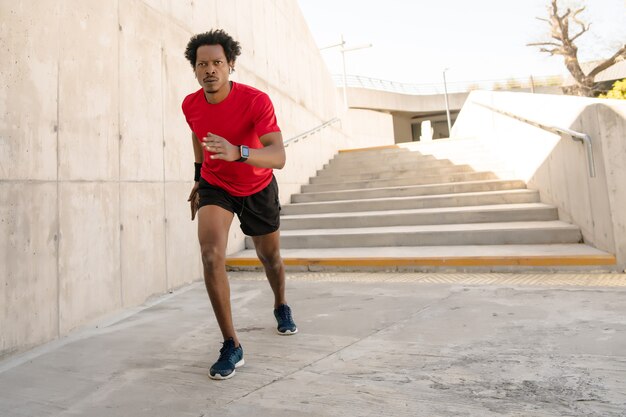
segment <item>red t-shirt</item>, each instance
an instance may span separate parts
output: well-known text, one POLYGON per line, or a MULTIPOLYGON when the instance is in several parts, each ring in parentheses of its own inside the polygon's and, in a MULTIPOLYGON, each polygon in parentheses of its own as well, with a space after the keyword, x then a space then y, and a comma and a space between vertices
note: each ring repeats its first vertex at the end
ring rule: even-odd
MULTIPOLYGON (((188 124, 200 142, 209 132, 224 138, 234 145, 246 145, 251 148, 263 148, 259 137, 272 132, 279 132, 273 106, 268 95, 252 87, 232 81, 230 93, 224 100, 216 104, 211 104, 206 101, 202 88, 183 99, 182 109, 188 124)), ((223 189, 233 196, 249 196, 265 188, 271 182, 273 169, 255 167, 245 163, 233 162, 209 158, 212 153, 203 148, 204 160, 201 171, 201 175, 208 183, 223 189)))

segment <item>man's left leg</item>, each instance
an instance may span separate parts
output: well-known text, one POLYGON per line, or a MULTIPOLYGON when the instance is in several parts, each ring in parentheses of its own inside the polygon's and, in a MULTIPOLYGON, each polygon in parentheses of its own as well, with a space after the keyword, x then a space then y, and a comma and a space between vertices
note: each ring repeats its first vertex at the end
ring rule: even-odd
POLYGON ((279 334, 284 335, 288 335, 295 334, 298 330, 294 322, 291 314, 291 310, 287 303, 285 293, 285 275, 284 264, 280 255, 280 233, 277 229, 276 231, 265 235, 257 236, 252 236, 257 255, 263 266, 268 280, 274 295, 274 314, 278 323, 277 329, 279 334))
POLYGON ((284 265, 280 253, 280 233, 278 229, 275 232, 260 236, 252 236, 257 255, 263 266, 268 280, 274 294, 274 309, 278 308, 281 304, 286 304, 285 291, 285 278, 284 265))

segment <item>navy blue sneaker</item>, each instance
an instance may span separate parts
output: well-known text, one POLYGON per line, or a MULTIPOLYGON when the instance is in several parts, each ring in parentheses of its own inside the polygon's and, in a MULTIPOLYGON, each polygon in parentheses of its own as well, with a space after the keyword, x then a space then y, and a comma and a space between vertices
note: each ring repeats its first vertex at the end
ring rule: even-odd
POLYGON ((290 307, 286 304, 282 304, 276 309, 274 309, 274 315, 276 319, 278 324, 277 329, 278 334, 283 335, 291 335, 297 333, 298 331, 297 327, 293 320, 290 307))
POLYGON ((217 361, 210 367, 209 376, 212 379, 221 380, 228 379, 235 375, 235 369, 245 364, 243 356, 243 350, 241 344, 237 347, 235 347, 233 338, 230 338, 223 342, 223 346, 220 350, 220 355, 217 361))

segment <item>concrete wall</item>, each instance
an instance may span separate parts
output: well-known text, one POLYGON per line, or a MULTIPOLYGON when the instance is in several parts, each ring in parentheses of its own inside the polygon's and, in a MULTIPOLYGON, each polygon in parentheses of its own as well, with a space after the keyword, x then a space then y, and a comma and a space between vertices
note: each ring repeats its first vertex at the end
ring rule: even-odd
POLYGON ((357 109, 350 109, 345 116, 343 122, 344 131, 351 137, 357 139, 361 143, 357 147, 383 145, 394 144, 394 134, 393 117, 390 113, 375 110, 357 109))
MULTIPOLYGON (((0 47, 3 57, 0 67, 0 252, 0 359, 63 335, 71 330, 112 311, 142 303, 149 295, 162 293, 202 277, 195 223, 190 222, 187 198, 192 185, 193 157, 190 134, 179 107, 185 95, 199 88, 183 52, 190 35, 217 27, 223 28, 241 42, 243 50, 234 79, 257 86, 271 94, 285 139, 339 115, 338 95, 295 0, 114 0, 110 1, 21 0, 0 2, 0 47)), ((297 181, 310 175, 340 148, 355 143, 335 126, 288 150, 288 167, 280 174, 285 202, 298 187, 297 181)), ((243 237, 236 224, 231 233, 229 252, 243 246, 243 237)))
MULTIPOLYGON (((417 113, 424 112, 439 112, 445 109, 445 97, 443 94, 429 95, 415 95, 405 94, 360 88, 348 88, 347 93, 348 104, 350 108, 376 109, 385 111, 396 112, 400 111, 417 113)), ((455 111, 461 109, 469 93, 452 93, 448 94, 449 108, 455 111)))
POLYGON ((626 266, 626 191, 624 184, 626 176, 626 103, 618 100, 607 100, 551 95, 477 91, 470 95, 452 130, 452 138, 475 138, 483 143, 495 158, 509 167, 517 178, 527 181, 529 187, 540 190, 541 200, 557 205, 562 219, 572 222, 580 226, 586 242, 598 248, 616 254, 621 269, 626 266), (589 177, 587 159, 584 146, 568 136, 551 133, 482 107, 476 103, 482 103, 543 124, 561 127, 588 134, 592 138, 597 177, 589 177))
POLYGON ((412 119, 410 115, 402 114, 393 114, 393 130, 395 143, 411 142, 413 140, 412 119))

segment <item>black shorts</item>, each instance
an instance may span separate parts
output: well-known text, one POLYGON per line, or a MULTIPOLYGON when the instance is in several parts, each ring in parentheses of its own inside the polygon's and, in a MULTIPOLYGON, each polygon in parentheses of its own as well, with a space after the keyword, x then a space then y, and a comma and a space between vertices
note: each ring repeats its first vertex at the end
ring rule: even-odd
POLYGON ((280 225, 280 212, 281 208, 279 200, 278 187, 275 177, 272 175, 272 179, 266 188, 254 194, 244 197, 236 197, 231 195, 221 188, 211 185, 201 177, 199 184, 199 208, 208 205, 216 205, 238 215, 243 233, 249 236, 259 236, 268 234, 277 231, 280 225))

